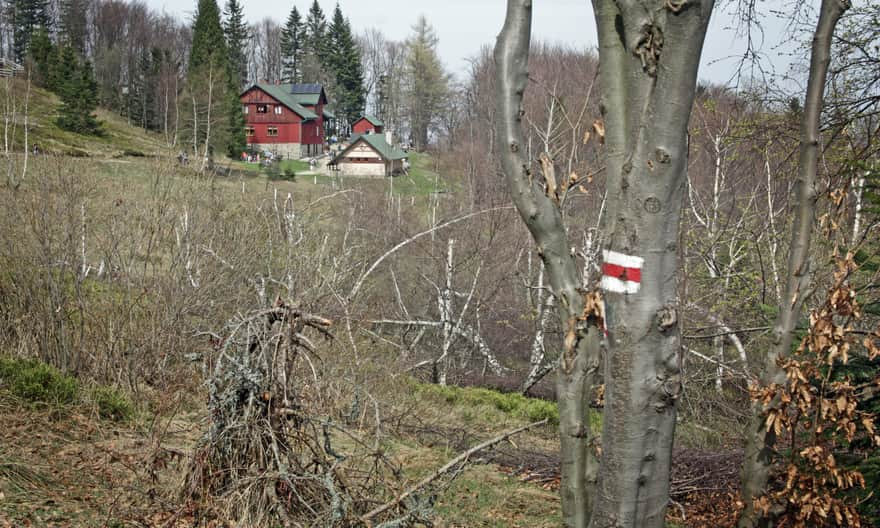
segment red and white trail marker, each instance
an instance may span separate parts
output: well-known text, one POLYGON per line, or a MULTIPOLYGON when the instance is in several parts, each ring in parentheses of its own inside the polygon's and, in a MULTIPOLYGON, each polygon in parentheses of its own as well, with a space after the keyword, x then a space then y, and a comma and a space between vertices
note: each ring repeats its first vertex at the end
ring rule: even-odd
POLYGON ((603 252, 603 275, 599 286, 604 290, 617 293, 634 294, 638 292, 640 288, 641 274, 641 269, 644 263, 644 259, 640 257, 632 256, 607 250, 603 252))

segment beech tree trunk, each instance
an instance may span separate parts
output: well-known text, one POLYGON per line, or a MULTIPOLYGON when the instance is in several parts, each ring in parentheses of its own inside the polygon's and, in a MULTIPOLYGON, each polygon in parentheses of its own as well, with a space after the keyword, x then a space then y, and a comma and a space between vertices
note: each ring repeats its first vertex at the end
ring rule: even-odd
POLYGON ((525 152, 526 147, 522 129, 522 98, 528 79, 527 70, 531 28, 531 0, 509 0, 506 19, 495 49, 498 82, 496 89, 496 134, 499 140, 501 161, 509 190, 520 215, 535 241, 546 270, 550 285, 557 300, 558 315, 567 334, 556 380, 560 419, 561 462, 561 492, 564 526, 569 527, 586 527, 589 519, 590 507, 598 467, 592 448, 592 438, 589 426, 589 403, 600 361, 602 322, 595 303, 587 304, 587 297, 581 287, 580 271, 569 247, 567 234, 558 202, 536 183, 525 152))
POLYGON ((687 130, 702 46, 714 0, 622 0, 593 0, 599 35, 600 73, 605 134, 609 210, 604 231, 607 239, 602 294, 579 291, 578 274, 568 248, 565 228, 553 193, 534 184, 523 150, 520 116, 522 93, 526 85, 531 13, 531 0, 509 0, 506 21, 495 50, 498 77, 498 135, 503 140, 502 163, 515 204, 537 243, 559 304, 566 336, 558 383, 562 446, 562 501, 565 526, 662 528, 668 499, 670 466, 677 399, 680 392, 680 338, 677 315, 679 217, 686 184, 687 130), (598 323, 604 320, 608 330, 605 358, 605 400, 601 464, 597 476, 595 460, 589 450, 588 397, 600 355, 601 332, 598 323))
MULTIPOLYGON (((785 292, 780 300, 779 312, 774 325, 772 346, 766 355, 762 386, 786 383, 786 374, 776 362, 790 353, 794 339, 794 331, 806 300, 810 294, 810 269, 809 254, 815 219, 817 195, 816 189, 820 140, 820 119, 825 85, 830 59, 830 50, 834 29, 839 19, 849 7, 849 0, 822 0, 818 21, 812 44, 810 69, 801 128, 801 136, 796 191, 795 220, 792 229, 785 292)), ((773 429, 767 430, 764 424, 767 409, 758 401, 753 406, 742 476, 742 495, 745 507, 738 524, 739 528, 750 528, 758 526, 773 526, 772 514, 765 516, 754 507, 754 500, 764 493, 775 452, 776 436, 773 429)), ((769 407, 779 404, 774 400, 769 407)))
POLYGON ((686 189, 687 133, 701 51, 714 1, 654 0, 650 2, 593 0, 599 36, 600 76, 606 137, 609 208, 603 286, 606 291, 608 337, 605 368, 606 398, 603 426, 601 465, 591 526, 597 528, 615 527, 662 528, 669 496, 669 479, 677 401, 681 389, 680 360, 681 344, 677 310, 680 214, 686 189), (608 265, 622 261, 630 268, 622 272, 608 265), (631 269, 641 264, 638 274, 631 269))

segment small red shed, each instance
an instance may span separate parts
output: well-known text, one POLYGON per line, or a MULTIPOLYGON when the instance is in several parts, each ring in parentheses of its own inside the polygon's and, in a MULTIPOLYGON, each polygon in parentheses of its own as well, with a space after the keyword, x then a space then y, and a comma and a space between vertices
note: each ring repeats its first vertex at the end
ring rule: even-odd
POLYGON ((352 128, 352 133, 361 135, 364 134, 379 134, 383 133, 384 127, 384 123, 376 117, 368 115, 364 115, 353 123, 352 128))

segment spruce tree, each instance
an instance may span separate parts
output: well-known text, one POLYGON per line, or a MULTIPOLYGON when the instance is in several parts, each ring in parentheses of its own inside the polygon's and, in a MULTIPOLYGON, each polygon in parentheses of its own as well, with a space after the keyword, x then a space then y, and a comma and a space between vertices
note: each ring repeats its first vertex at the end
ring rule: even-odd
POLYGON ((282 60, 282 81, 288 83, 298 83, 302 81, 302 62, 304 50, 304 38, 305 32, 302 26, 302 19, 300 13, 294 5, 281 32, 281 40, 280 40, 282 60))
POLYGON ((42 28, 49 34, 52 30, 52 20, 48 0, 11 0, 9 7, 13 23, 12 32, 12 47, 13 55, 16 61, 23 62, 26 56, 31 38, 38 29, 42 28))
POLYGON ((86 51, 86 42, 88 35, 88 22, 87 18, 88 8, 88 4, 87 0, 60 0, 59 7, 60 8, 59 27, 60 33, 63 41, 73 47, 76 52, 82 57, 86 51))
POLYGON ((222 68, 228 70, 228 57, 225 36, 221 24, 220 11, 216 0, 198 0, 197 9, 194 18, 192 33, 192 44, 189 61, 189 75, 199 74, 204 67, 222 68))
POLYGON ((195 154, 210 157, 216 150, 234 154, 244 148, 244 123, 239 102, 238 74, 233 70, 216 0, 198 0, 197 9, 193 23, 193 34, 186 88, 181 98, 181 112, 188 125, 188 142, 192 147, 195 154))
POLYGON ((53 81, 54 69, 57 62, 57 52, 46 30, 41 28, 35 32, 31 38, 28 53, 28 57, 34 66, 35 78, 36 85, 46 88, 50 90, 54 90, 53 81))
POLYGON ((94 78, 93 70, 90 62, 78 63, 74 49, 69 45, 62 48, 59 64, 58 81, 58 93, 61 98, 62 103, 57 120, 58 126, 66 130, 82 134, 100 135, 101 131, 100 126, 93 113, 97 106, 97 84, 94 78))
POLYGON ((317 0, 314 0, 307 15, 304 39, 304 61, 302 72, 304 81, 311 82, 322 81, 327 85, 329 80, 326 74, 326 58, 329 47, 327 41, 327 23, 324 13, 317 0))
POLYGON ((245 132, 246 122, 245 117, 241 109, 240 99, 238 90, 228 92, 225 103, 225 111, 227 119, 226 142, 226 152, 229 157, 235 159, 246 147, 246 137, 245 132))
POLYGON ((229 58, 237 88, 242 88, 248 82, 248 66, 246 52, 247 42, 250 36, 247 24, 244 18, 243 8, 239 0, 228 0, 225 11, 226 19, 224 25, 225 36, 229 52, 229 58))
POLYGON ((363 111, 365 100, 363 84, 363 68, 361 62, 361 55, 352 33, 350 23, 343 15, 338 2, 328 32, 328 48, 326 64, 336 81, 335 106, 344 123, 351 124, 363 111))

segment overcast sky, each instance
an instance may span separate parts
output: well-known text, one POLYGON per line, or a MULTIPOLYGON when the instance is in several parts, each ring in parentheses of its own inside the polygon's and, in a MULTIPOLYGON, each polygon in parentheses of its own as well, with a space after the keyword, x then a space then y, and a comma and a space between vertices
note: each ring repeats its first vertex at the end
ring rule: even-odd
MULTIPOLYGON (((424 14, 437 33, 441 57, 448 69, 457 74, 465 71, 467 58, 475 56, 481 45, 492 44, 503 23, 506 3, 502 0, 340 0, 341 7, 356 32, 373 27, 382 31, 387 37, 397 40, 405 39, 419 14, 424 14)), ((541 40, 561 42, 572 46, 590 48, 596 46, 596 32, 589 0, 536 0, 534 4, 534 35, 541 40)), ((745 48, 744 39, 735 32, 735 19, 720 7, 713 17, 703 55, 700 78, 719 84, 735 82, 735 73, 745 48)), ((785 33, 785 24, 769 13, 786 0, 761 0, 760 4, 765 11, 762 21, 765 29, 763 38, 758 38, 762 51, 779 73, 785 73, 792 59, 789 55, 794 48, 788 44, 783 44, 789 53, 780 53, 779 45, 791 41, 785 33)), ((269 16, 283 23, 294 4, 305 15, 313 0, 242 0, 247 18, 253 22, 269 16)), ((197 0, 146 0, 147 4, 158 10, 190 18, 197 0)), ((329 20, 337 0, 319 0, 329 20)), ((217 0, 221 7, 225 0, 217 0)))

